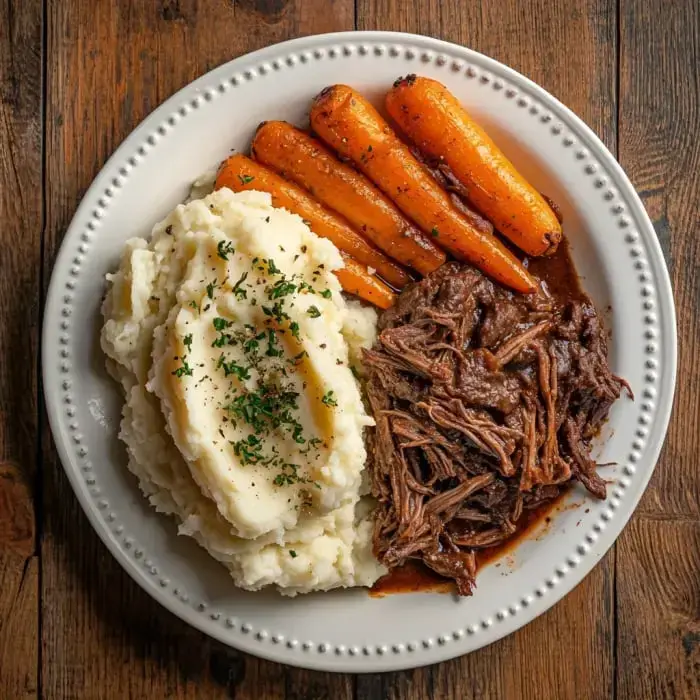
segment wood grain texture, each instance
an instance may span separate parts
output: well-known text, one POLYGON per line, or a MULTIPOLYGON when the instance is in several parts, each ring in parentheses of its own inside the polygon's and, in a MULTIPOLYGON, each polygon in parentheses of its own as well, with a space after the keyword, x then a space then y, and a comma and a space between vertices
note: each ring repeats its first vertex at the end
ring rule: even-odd
MULTIPOLYGON (((48 2, 47 31, 47 191, 46 269, 50 267, 63 234, 84 191, 113 150, 144 117, 173 92, 206 71, 238 55, 298 35, 353 28, 353 0, 240 0, 175 0, 117 3, 107 0, 48 2)), ((43 554, 43 648, 42 685, 45 698, 157 698, 234 697, 238 700, 270 700, 282 697, 351 697, 347 679, 293 670, 230 651, 183 624, 158 606, 124 573, 93 534, 64 477, 46 429, 44 436, 45 481, 43 554)))
MULTIPOLYGON (((418 3, 405 3, 398 0, 358 0, 358 29, 381 27, 427 34, 465 45, 500 60, 538 82, 583 118, 614 153, 616 145, 616 110, 615 106, 617 18, 615 0, 584 0, 572 5, 535 0, 500 3, 452 0, 430 0, 418 3)), ((427 698, 579 698, 583 687, 587 698, 610 698, 614 679, 613 627, 614 555, 610 553, 571 594, 545 615, 512 636, 468 656, 434 667, 401 674, 387 674, 379 678, 358 677, 358 699, 379 700, 384 697, 420 700, 427 698), (562 649, 571 648, 571 632, 576 629, 576 663, 562 649)))
POLYGON ((618 544, 617 614, 619 667, 616 687, 618 698, 652 698, 660 700, 693 700, 700 697, 700 523, 696 520, 658 520, 638 516, 627 527, 618 544))
POLYGON ((697 518, 700 514, 700 472, 697 467, 700 448, 700 364, 697 359, 700 345, 700 239, 697 234, 700 223, 700 148, 696 134, 700 118, 700 87, 697 80, 700 63, 700 7, 695 0, 681 0, 670 4, 648 3, 643 0, 623 0, 621 5, 620 106, 620 161, 642 198, 655 227, 669 267, 677 310, 679 355, 678 378, 674 414, 661 460, 641 505, 642 512, 697 518))
POLYGON ((700 369, 696 361, 700 331, 698 215, 700 153, 694 130, 699 117, 700 11, 696 0, 579 0, 569 4, 542 0, 414 0, 97 0, 4 0, 0 5, 0 222, 0 439, 0 698, 235 698, 239 700, 424 700, 486 698, 692 698, 700 696, 700 473, 699 469, 700 369), (294 36, 353 28, 357 9, 356 28, 414 31, 461 43, 509 64, 534 79, 582 116, 614 153, 619 138, 619 157, 649 209, 670 266, 678 309, 681 356, 675 414, 662 460, 635 520, 624 532, 617 548, 575 590, 547 614, 514 635, 467 657, 417 671, 356 677, 300 671, 248 657, 204 637, 159 607, 125 575, 93 533, 64 478, 45 425, 42 439, 43 479, 37 484, 37 350, 42 227, 45 231, 44 287, 64 231, 84 191, 111 152, 154 107, 193 78, 235 56, 294 36), (42 189, 42 21, 46 28, 45 170, 42 189), (32 492, 41 499, 38 536, 32 492))
POLYGON ((669 266, 678 316, 679 364, 674 413, 663 454, 636 515, 617 543, 617 592, 618 660, 617 694, 619 698, 700 698, 700 473, 698 469, 700 402, 700 367, 696 358, 700 349, 700 245, 697 234, 700 217, 700 147, 695 134, 700 118, 700 87, 697 80, 700 63, 700 6, 693 0, 665 4, 631 0, 622 0, 620 7, 620 34, 619 159, 641 196, 652 219, 669 266))
POLYGON ((7 0, 0 4, 0 223, 0 399, 0 698, 36 697, 37 687, 39 611, 38 559, 36 555, 35 512, 32 494, 36 487, 37 425, 37 364, 41 255, 42 205, 42 162, 41 145, 42 5, 40 0, 7 0))

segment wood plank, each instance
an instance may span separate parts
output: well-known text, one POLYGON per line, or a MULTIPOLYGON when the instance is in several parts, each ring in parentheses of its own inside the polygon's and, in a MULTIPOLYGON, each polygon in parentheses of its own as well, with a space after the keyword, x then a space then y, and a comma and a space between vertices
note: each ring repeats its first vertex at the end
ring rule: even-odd
POLYGON ((700 240, 697 235, 700 185, 700 148, 694 134, 699 120, 700 91, 697 78, 700 61, 700 8, 695 0, 681 0, 675 3, 647 3, 642 0, 623 0, 621 6, 620 161, 640 194, 653 221, 664 251, 672 280, 677 311, 679 358, 677 387, 674 412, 663 454, 641 506, 643 512, 700 516, 700 475, 697 458, 700 451, 700 432, 697 428, 700 417, 700 366, 696 360, 700 347, 700 240))
POLYGON ((38 640, 39 634, 38 572, 39 561, 36 555, 35 516, 32 498, 24 476, 13 463, 0 464, 0 697, 13 698, 24 698, 37 697, 38 640))
MULTIPOLYGON (((151 3, 78 0, 68 3, 48 3, 47 124, 46 143, 48 148, 46 266, 49 271, 62 236, 81 196, 103 163, 125 136, 160 102, 199 74, 238 55, 298 35, 353 28, 353 0, 292 0, 288 1, 168 0, 151 3)), ((194 631, 160 608, 125 575, 90 529, 58 464, 47 429, 44 433, 45 478, 43 557, 43 687, 46 698, 83 698, 87 690, 90 698, 153 698, 235 697, 239 700, 269 700, 285 696, 285 688, 302 699, 322 691, 329 697, 350 698, 348 678, 330 677, 291 670, 232 651, 194 631)))
POLYGON ((700 695, 700 477, 698 466, 700 402, 700 369, 696 359, 700 346, 700 245, 697 234, 700 193, 700 147, 694 137, 700 99, 697 75, 700 58, 700 7, 692 0, 669 3, 648 3, 641 0, 622 0, 620 7, 620 118, 619 159, 639 192, 652 219, 667 260, 673 284, 678 318, 679 364, 674 413, 663 454, 635 519, 619 539, 617 594, 619 667, 617 697, 695 698, 700 695))
MULTIPOLYGON (((358 29, 380 28, 422 33, 468 46, 510 65, 545 87, 582 117, 614 153, 616 142, 616 3, 612 0, 584 0, 572 6, 562 3, 544 3, 537 0, 513 0, 495 3, 453 0, 428 0, 418 3, 405 3, 398 0, 358 0, 358 29)), ((448 698, 579 698, 583 687, 587 698, 610 698, 613 686, 613 614, 614 554, 609 554, 571 594, 544 616, 511 637, 461 659, 414 672, 357 678, 358 700, 448 698), (575 655, 572 651, 571 631, 576 630, 575 655)))
POLYGON ((38 688, 39 588, 33 493, 36 483, 36 460, 38 440, 36 355, 38 348, 42 217, 42 156, 41 131, 42 109, 42 4, 40 0, 9 0, 0 4, 0 191, 0 220, 2 224, 2 245, 0 249, 0 377, 0 697, 15 698, 37 697, 38 688))
POLYGON ((618 656, 620 660, 617 683, 617 697, 621 700, 640 698, 679 700, 683 698, 690 700, 700 697, 700 558, 700 520, 661 520, 639 516, 628 526, 618 544, 617 612, 618 618, 618 656))

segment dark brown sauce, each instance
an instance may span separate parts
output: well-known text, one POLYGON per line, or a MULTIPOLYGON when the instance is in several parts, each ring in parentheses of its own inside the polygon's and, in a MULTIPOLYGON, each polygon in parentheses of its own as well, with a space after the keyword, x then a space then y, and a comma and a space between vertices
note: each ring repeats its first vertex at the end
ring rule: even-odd
POLYGON ((571 257, 569 245, 567 239, 563 238, 555 253, 550 256, 537 258, 531 257, 523 259, 523 264, 535 276, 542 280, 551 295, 562 302, 569 300, 581 300, 587 297, 581 286, 579 278, 571 257))
MULTIPOLYGON (((456 589, 453 581, 446 579, 433 571, 421 562, 416 560, 410 560, 401 566, 394 569, 379 579, 370 590, 370 595, 374 597, 383 597, 389 594, 422 592, 455 593, 456 589)), ((525 513, 516 524, 517 530, 511 537, 498 545, 477 551, 477 570, 500 559, 512 551, 525 539, 535 534, 543 524, 545 528, 551 521, 564 496, 568 493, 568 489, 564 489, 557 498, 525 513)))
MULTIPOLYGON (((563 303, 569 300, 580 300, 586 298, 571 257, 568 242, 564 237, 554 255, 537 258, 524 258, 523 263, 530 272, 543 281, 552 296, 563 303)), ((417 560, 410 560, 379 579, 370 590, 370 595, 376 597, 397 593, 426 592, 451 593, 456 591, 454 583, 442 577, 417 560)), ((543 522, 548 524, 563 497, 569 492, 565 488, 557 498, 534 509, 525 512, 516 524, 517 530, 511 537, 498 545, 477 551, 477 570, 503 557, 517 547, 520 542, 538 530, 543 522)))

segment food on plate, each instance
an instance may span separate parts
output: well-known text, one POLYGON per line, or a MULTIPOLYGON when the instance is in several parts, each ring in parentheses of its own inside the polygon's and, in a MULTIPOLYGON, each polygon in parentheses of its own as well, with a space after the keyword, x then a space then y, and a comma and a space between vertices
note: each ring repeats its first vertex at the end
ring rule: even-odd
POLYGON ((438 268, 446 259, 445 253, 433 243, 430 237, 421 231, 400 212, 391 201, 360 173, 334 156, 316 139, 286 122, 269 121, 259 125, 250 149, 254 158, 307 190, 323 204, 345 217, 350 224, 390 257, 424 275, 438 268))
POLYGON ((410 152, 372 105, 351 87, 336 85, 325 89, 315 98, 310 114, 312 128, 321 138, 342 156, 349 159, 392 200, 411 219, 432 236, 435 243, 459 259, 469 261, 497 281, 519 292, 532 292, 535 287, 533 279, 510 251, 494 237, 473 226, 455 206, 449 196, 410 152))
POLYGON ((386 583, 418 566, 454 583, 460 596, 472 594, 481 553, 510 542, 543 509, 577 481, 598 499, 607 489, 591 456, 592 442, 627 383, 608 367, 606 336, 594 305, 580 288, 557 217, 441 84, 413 76, 398 81, 386 97, 388 111, 420 150, 413 154, 364 97, 343 84, 327 88, 312 102, 311 127, 343 159, 353 161, 360 173, 307 133, 285 122, 264 122, 256 132, 249 157, 238 153, 224 160, 215 176, 196 181, 189 199, 154 227, 150 240, 130 239, 103 305, 102 347, 126 397, 120 435, 127 447, 130 468, 155 509, 176 517, 180 533, 189 535, 228 568, 237 586, 255 591, 270 585, 288 595, 348 586, 375 586, 375 593, 393 589, 386 583), (530 256, 521 261, 494 234, 494 226, 530 256))
POLYGON ((384 570, 371 553, 371 523, 360 497, 365 456, 363 430, 370 424, 350 360, 372 343, 376 314, 372 309, 345 302, 334 271, 344 264, 334 245, 313 233, 300 217, 271 205, 271 195, 259 192, 234 193, 225 187, 200 200, 179 206, 154 228, 150 240, 130 239, 104 302, 101 341, 111 372, 122 385, 126 397, 120 435, 128 447, 129 466, 154 507, 179 519, 180 532, 190 535, 228 568, 238 586, 254 590, 271 584, 288 594, 372 583, 384 570))
POLYGON ((556 215, 540 193, 526 181, 488 135, 470 116, 458 100, 439 82, 429 78, 410 75, 396 81, 387 94, 385 102, 388 113, 420 151, 447 168, 464 188, 469 202, 491 221, 500 232, 527 254, 535 256, 552 254, 561 240, 562 230, 556 215))
POLYGON ((394 307, 380 315, 377 345, 364 353, 368 398, 377 425, 370 435, 369 470, 373 494, 380 502, 375 513, 374 552, 389 569, 416 558, 440 575, 454 580, 460 594, 469 596, 476 580, 476 551, 502 543, 515 533, 523 512, 554 498, 573 481, 579 481, 595 498, 605 498, 605 486, 590 455, 590 445, 626 383, 608 368, 606 336, 593 305, 583 293, 553 295, 544 283, 532 294, 522 296, 500 287, 471 266, 451 262, 403 291, 394 307))
POLYGON ((227 187, 235 192, 248 191, 267 191, 272 197, 273 206, 282 207, 302 217, 316 234, 331 241, 341 250, 363 265, 373 269, 387 282, 399 290, 411 279, 403 268, 365 240, 344 220, 323 206, 295 184, 288 182, 264 166, 241 154, 235 154, 225 161, 218 172, 215 185, 217 189, 227 187))
POLYGON ((345 266, 334 271, 344 291, 368 302, 379 308, 384 309, 390 308, 396 302, 396 294, 385 285, 375 276, 368 273, 367 269, 345 253, 341 253, 345 266))

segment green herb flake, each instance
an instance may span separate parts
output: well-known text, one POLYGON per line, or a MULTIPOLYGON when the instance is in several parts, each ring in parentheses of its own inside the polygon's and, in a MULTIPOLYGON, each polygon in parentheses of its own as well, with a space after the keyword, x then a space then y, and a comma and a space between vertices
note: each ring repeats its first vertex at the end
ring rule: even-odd
POLYGON ((220 240, 217 246, 217 253, 219 257, 228 262, 228 256, 235 252, 233 244, 231 241, 220 240))
POLYGON ((282 349, 277 345, 277 340, 275 332, 271 329, 267 331, 267 336, 268 348, 265 354, 269 357, 282 357, 284 353, 282 349))
POLYGON ((338 404, 334 394, 334 390, 329 390, 331 391, 326 392, 322 398, 322 403, 327 406, 331 407, 336 407, 338 404))
POLYGON ((247 298, 247 291, 242 286, 248 276, 248 272, 245 271, 234 285, 232 289, 232 292, 237 299, 242 300, 247 298))
POLYGON ((296 443, 301 444, 305 444, 306 440, 303 435, 303 428, 300 423, 293 426, 292 438, 296 443))
POLYGON ((321 311, 314 304, 307 309, 307 314, 313 318, 317 318, 321 316, 321 311))
POLYGON ((184 376, 193 376, 193 371, 185 358, 181 358, 182 362, 182 366, 173 371, 171 374, 181 379, 184 376))
POLYGON ((299 366, 304 357, 308 356, 308 353, 304 350, 300 352, 292 358, 287 360, 288 363, 294 366, 299 366))
POLYGON ((223 353, 219 357, 217 364, 217 368, 224 369, 224 377, 234 376, 242 381, 250 379, 249 368, 239 365, 234 361, 227 362, 223 353))
POLYGON ((238 175, 241 184, 245 185, 250 183, 255 180, 254 176, 244 175, 238 175))
POLYGON ((298 555, 296 551, 294 550, 290 550, 290 555, 292 558, 296 558, 298 555))
POLYGON ((264 455, 262 452, 262 441, 256 436, 251 433, 248 437, 232 443, 235 455, 241 459, 242 464, 256 464, 264 459, 264 455))
POLYGON ((431 236, 435 238, 438 238, 439 236, 439 232, 437 227, 436 226, 432 228, 431 232, 431 236))
POLYGON ((282 298, 294 293, 297 289, 297 285, 283 278, 283 279, 276 281, 274 285, 267 290, 268 298, 272 300, 282 298))

